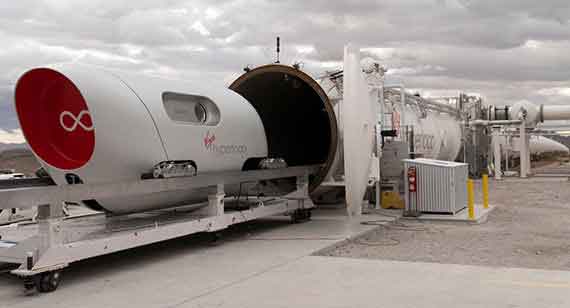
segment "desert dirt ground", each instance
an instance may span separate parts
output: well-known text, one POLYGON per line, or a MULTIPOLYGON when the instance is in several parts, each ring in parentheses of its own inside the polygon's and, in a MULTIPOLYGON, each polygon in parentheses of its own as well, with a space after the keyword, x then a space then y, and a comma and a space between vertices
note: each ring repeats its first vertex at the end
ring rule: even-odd
MULTIPOLYGON (((505 267, 518 267, 543 269, 570 270, 570 181, 566 178, 536 178, 526 179, 510 179, 490 182, 490 202, 498 207, 489 216, 487 222, 477 225, 461 223, 423 222, 405 220, 380 226, 373 231, 342 246, 321 252, 322 255, 331 256, 408 261, 415 261, 505 267)), ((476 183, 477 201, 481 202, 481 182, 476 183)))

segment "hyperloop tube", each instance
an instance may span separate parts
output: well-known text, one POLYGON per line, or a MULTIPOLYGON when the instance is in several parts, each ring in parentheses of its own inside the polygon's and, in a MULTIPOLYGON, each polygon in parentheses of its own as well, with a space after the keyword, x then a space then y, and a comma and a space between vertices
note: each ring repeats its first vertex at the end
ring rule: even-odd
POLYGON ((314 190, 324 179, 334 160, 337 147, 338 131, 335 113, 327 95, 316 81, 308 75, 301 71, 292 67, 278 64, 270 64, 253 69, 243 74, 231 84, 230 88, 241 95, 253 105, 262 120, 267 138, 269 156, 284 158, 289 166, 319 164, 323 165, 319 172, 310 179, 310 191, 314 190))

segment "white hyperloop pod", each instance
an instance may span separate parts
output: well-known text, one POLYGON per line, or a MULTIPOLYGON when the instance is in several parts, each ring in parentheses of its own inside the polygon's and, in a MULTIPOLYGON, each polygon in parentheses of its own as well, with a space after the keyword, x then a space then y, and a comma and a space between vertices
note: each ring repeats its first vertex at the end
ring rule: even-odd
MULTIPOLYGON (((88 67, 68 66, 55 69, 47 68, 34 69, 24 74, 17 83, 15 95, 16 108, 21 127, 28 143, 43 167, 58 185, 109 183, 138 180, 147 177, 189 176, 211 172, 246 170, 261 168, 274 161, 275 167, 321 164, 323 169, 311 177, 311 189, 318 185, 326 173, 334 156, 336 145, 336 120, 327 97, 315 81, 303 72, 284 65, 266 65, 247 72, 237 79, 230 87, 200 87, 193 83, 114 73, 88 67)), ((95 200, 81 200, 90 207, 115 213, 133 212, 164 208, 207 200, 207 188, 95 200)), ((239 184, 225 187, 227 195, 245 194, 239 184)), ((283 191, 292 189, 294 180, 271 183, 283 191)))

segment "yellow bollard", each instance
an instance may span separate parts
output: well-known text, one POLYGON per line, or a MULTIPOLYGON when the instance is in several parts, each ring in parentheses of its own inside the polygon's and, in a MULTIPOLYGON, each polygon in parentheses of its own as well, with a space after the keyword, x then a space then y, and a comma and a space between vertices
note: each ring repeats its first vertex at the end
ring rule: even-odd
POLYGON ((484 208, 487 209, 489 208, 489 190, 488 175, 484 174, 482 178, 483 194, 483 200, 484 208))
POLYGON ((468 179, 467 182, 468 206, 468 213, 470 221, 475 219, 474 206, 474 188, 473 181, 470 179, 468 179))

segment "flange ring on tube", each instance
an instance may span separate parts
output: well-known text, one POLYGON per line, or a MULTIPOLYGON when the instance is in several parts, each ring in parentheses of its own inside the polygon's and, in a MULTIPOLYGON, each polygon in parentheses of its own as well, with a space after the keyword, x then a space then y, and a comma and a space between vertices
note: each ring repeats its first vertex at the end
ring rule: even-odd
POLYGON ((316 164, 323 164, 321 170, 311 178, 309 190, 313 191, 325 178, 333 162, 336 153, 338 138, 338 133, 336 117, 332 106, 327 95, 316 81, 305 73, 293 67, 279 64, 270 64, 255 68, 246 72, 233 82, 229 88, 241 95, 253 105, 262 120, 268 141, 268 151, 270 156, 284 158, 289 166, 316 164))

